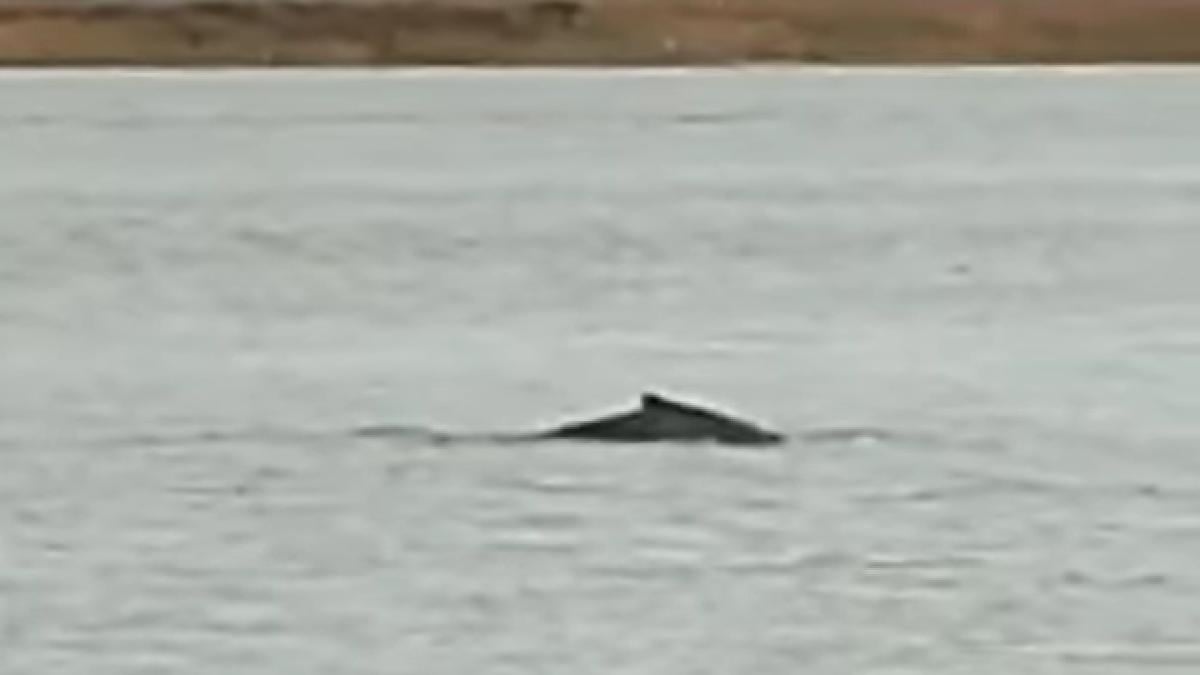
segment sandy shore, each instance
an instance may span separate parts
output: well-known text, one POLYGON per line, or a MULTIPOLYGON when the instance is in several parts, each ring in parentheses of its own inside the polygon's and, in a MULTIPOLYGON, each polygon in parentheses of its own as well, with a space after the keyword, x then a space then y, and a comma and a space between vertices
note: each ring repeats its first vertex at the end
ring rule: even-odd
POLYGON ((383 2, 237 2, 208 0, 165 5, 0 0, 0 65, 231 65, 572 64, 719 64, 753 62, 882 63, 1009 63, 1198 62, 1200 53, 1200 0, 414 0, 383 2))

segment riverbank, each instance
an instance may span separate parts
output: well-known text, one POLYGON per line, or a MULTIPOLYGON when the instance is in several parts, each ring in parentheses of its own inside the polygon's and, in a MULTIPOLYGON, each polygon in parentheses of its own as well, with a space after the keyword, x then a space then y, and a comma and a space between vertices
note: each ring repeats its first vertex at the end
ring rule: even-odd
POLYGON ((401 2, 246 2, 207 0, 153 6, 123 2, 76 4, 3 0, 0 4, 0 66, 100 65, 199 66, 278 65, 393 65, 416 64, 560 65, 715 64, 758 62, 866 63, 1037 63, 1200 62, 1200 2, 1189 0, 845 0, 413 0, 401 2))

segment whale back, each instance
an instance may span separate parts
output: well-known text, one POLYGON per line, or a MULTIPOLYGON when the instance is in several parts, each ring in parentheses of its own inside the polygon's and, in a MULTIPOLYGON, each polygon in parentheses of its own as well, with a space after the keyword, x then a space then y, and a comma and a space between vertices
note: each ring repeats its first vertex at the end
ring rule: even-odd
POLYGON ((666 440, 685 441, 706 441, 739 445, 762 445, 782 442, 783 436, 739 419, 695 405, 676 401, 652 392, 646 392, 640 397, 640 407, 636 410, 563 426, 546 433, 545 437, 637 442, 666 440))
POLYGON ((674 400, 648 391, 641 396, 642 419, 648 430, 664 437, 688 440, 710 440, 733 444, 766 444, 778 442, 783 439, 780 435, 729 415, 696 405, 674 400))

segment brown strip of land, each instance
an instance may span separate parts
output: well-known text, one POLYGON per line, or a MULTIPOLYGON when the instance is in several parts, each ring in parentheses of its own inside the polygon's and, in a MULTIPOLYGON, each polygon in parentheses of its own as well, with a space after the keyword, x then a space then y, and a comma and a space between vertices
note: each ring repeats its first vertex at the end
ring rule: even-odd
POLYGON ((124 2, 50 4, 45 0, 0 0, 0 65, 346 65, 447 64, 545 65, 714 64, 761 62, 880 63, 1033 63, 1200 62, 1200 0, 402 0, 371 2, 199 0, 174 4, 124 2))

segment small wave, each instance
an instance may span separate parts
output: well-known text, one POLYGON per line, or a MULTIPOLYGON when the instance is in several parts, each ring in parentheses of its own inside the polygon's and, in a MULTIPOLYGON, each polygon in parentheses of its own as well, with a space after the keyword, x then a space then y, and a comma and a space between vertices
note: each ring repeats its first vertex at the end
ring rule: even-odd
POLYGON ((534 435, 526 434, 489 432, 475 433, 458 433, 442 431, 420 426, 402 425, 381 425, 356 428, 349 431, 349 436, 364 439, 418 442, 439 446, 456 445, 504 445, 529 442, 535 439, 534 435))
POLYGON ((400 425, 380 425, 376 426, 359 427, 351 430, 350 435, 363 438, 421 438, 441 436, 447 435, 423 427, 400 425))
POLYGON ((832 427, 805 431, 796 435, 801 441, 808 443, 831 443, 840 444, 849 443, 854 444, 863 443, 871 444, 899 440, 900 434, 885 429, 868 427, 832 427))
POLYGON ((184 431, 156 431, 108 437, 79 440, 79 445, 107 448, 142 448, 237 444, 242 443, 306 443, 346 437, 344 432, 307 429, 251 427, 241 428, 184 431))
POLYGON ((1139 667, 1174 666, 1194 668, 1200 666, 1200 649, 1195 643, 1182 641, 1177 643, 1165 642, 1161 644, 1129 644, 1063 645, 1051 650, 1066 661, 1078 663, 1105 663, 1139 667))
POLYGON ((606 494, 612 489, 610 485, 593 481, 581 480, 571 477, 519 477, 506 482, 504 487, 514 489, 521 492, 555 495, 606 494))

